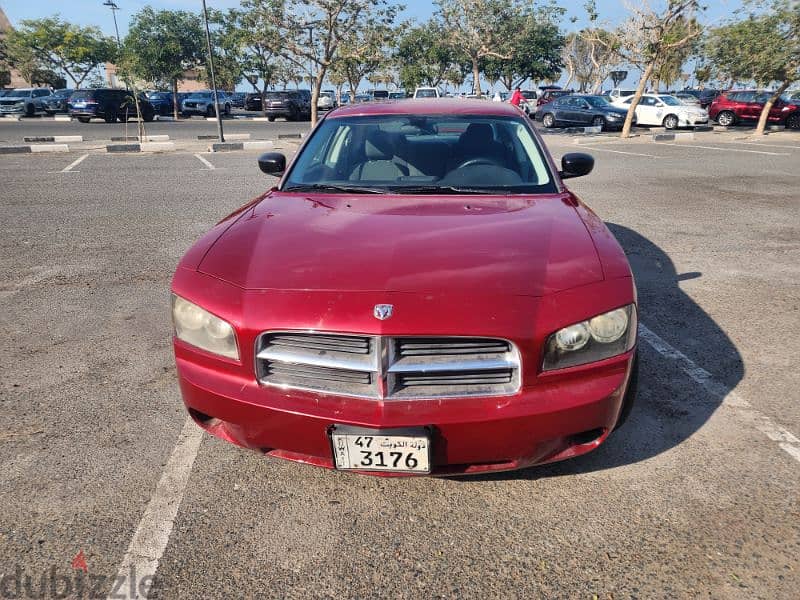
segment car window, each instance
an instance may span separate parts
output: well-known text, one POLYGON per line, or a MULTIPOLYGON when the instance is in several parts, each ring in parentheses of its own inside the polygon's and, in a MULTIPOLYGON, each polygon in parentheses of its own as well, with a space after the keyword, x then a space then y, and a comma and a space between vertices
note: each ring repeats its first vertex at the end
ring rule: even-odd
POLYGON ((515 117, 428 115, 368 115, 325 119, 312 135, 287 176, 283 189, 289 191, 313 185, 343 187, 360 186, 389 192, 424 186, 426 194, 456 187, 463 187, 487 193, 552 193, 556 189, 543 152, 524 119, 515 117))
POLYGON ((751 92, 741 92, 737 93, 737 98, 735 99, 739 102, 753 102, 755 97, 755 92, 749 91, 751 92))
POLYGON ((658 98, 665 104, 671 106, 681 106, 682 104, 678 99, 672 96, 668 95, 663 95, 658 98))
POLYGON ((599 96, 590 96, 584 99, 592 106, 595 107, 601 107, 608 106, 609 103, 605 97, 599 96))
POLYGON ((40 97, 49 96, 50 94, 49 90, 45 89, 36 89, 38 90, 34 90, 34 96, 36 97, 40 97))

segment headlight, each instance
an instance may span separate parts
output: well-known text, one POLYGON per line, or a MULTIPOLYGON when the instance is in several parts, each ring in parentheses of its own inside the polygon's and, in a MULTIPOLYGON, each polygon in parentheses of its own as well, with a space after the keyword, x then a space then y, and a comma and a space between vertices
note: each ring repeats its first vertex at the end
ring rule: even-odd
POLYGON ((606 118, 609 119, 614 120, 622 117, 623 116, 616 113, 610 113, 606 115, 606 118))
POLYGON ((176 337, 187 343, 212 353, 238 360, 239 356, 235 332, 230 324, 196 305, 178 296, 172 294, 172 315, 176 337))
POLYGON ((637 318, 635 306, 631 304, 596 316, 588 320, 568 326, 552 334, 546 342, 544 351, 543 370, 551 370, 574 366, 606 359, 628 351, 636 344, 637 318))

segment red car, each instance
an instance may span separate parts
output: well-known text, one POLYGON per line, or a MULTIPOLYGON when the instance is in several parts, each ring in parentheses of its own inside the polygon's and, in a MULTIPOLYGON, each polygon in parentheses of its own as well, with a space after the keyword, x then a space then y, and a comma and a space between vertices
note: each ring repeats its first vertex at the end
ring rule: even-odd
MULTIPOLYGON (((765 104, 773 92, 750 90, 737 90, 723 93, 712 102, 709 108, 709 117, 725 127, 744 121, 751 121, 758 120, 765 104)), ((787 128, 800 129, 800 102, 782 97, 773 104, 768 116, 768 123, 784 124, 787 128)))
POLYGON ((288 167, 284 155, 270 152, 259 159, 261 171, 281 177, 275 186, 219 223, 184 255, 171 283, 175 358, 184 403, 197 424, 223 440, 273 456, 331 468, 383 474, 457 474, 507 470, 574 457, 597 448, 628 415, 636 390, 637 291, 624 252, 601 220, 563 185, 563 179, 588 174, 595 163, 590 155, 565 154, 559 171, 527 118, 513 105, 489 102, 441 99, 354 105, 333 110, 318 123, 288 167))

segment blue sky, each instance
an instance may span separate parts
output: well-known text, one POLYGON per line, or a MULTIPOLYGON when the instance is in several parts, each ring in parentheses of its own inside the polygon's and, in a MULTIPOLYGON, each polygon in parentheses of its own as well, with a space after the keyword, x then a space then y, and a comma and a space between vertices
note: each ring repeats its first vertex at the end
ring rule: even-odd
MULTIPOLYGON (((70 0, 66 2, 48 2, 40 0, 5 0, 0 3, 13 25, 23 19, 40 18, 59 13, 65 19, 85 25, 96 25, 109 35, 113 35, 114 27, 110 9, 101 5, 104 0, 70 0)), ((201 0, 115 0, 120 9, 117 14, 121 36, 125 34, 130 17, 147 5, 160 9, 178 9, 200 11, 201 0)), ((717 0, 710 5, 702 21, 707 23, 720 21, 741 5, 741 0, 717 0)), ((600 18, 611 23, 619 22, 626 13, 623 0, 597 0, 600 18)), ((407 5, 406 16, 424 19, 433 13, 434 7, 432 1, 408 0, 401 2, 407 5)), ((579 26, 584 22, 583 0, 559 3, 567 8, 567 15, 580 17, 579 26)), ((207 0, 207 6, 220 9, 231 8, 239 5, 239 0, 207 0)), ((563 26, 568 29, 575 27, 566 19, 563 26)), ((658 6, 658 0, 654 0, 651 5, 658 6)))

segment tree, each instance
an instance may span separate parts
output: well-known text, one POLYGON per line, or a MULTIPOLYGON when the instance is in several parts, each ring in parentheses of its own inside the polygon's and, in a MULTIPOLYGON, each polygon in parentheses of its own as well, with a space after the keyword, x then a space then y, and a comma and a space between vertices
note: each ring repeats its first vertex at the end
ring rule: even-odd
MULTIPOLYGON (((767 3, 755 5, 766 12, 750 16, 745 20, 735 22, 713 29, 706 38, 705 52, 710 65, 717 76, 734 80, 753 80, 762 87, 774 82, 779 85, 767 99, 761 112, 756 129, 756 134, 763 134, 773 105, 793 82, 800 80, 800 9, 789 0, 772 0, 767 3)), ((796 120, 789 126, 800 127, 800 123, 796 120)))
POLYGON ((463 65, 459 63, 459 54, 451 45, 446 42, 446 33, 441 23, 434 20, 430 20, 421 25, 409 28, 399 36, 394 58, 399 68, 399 76, 401 84, 405 89, 410 90, 422 85, 436 87, 445 81, 449 81, 448 76, 454 71, 462 71, 463 65))
POLYGON ((45 18, 21 21, 19 28, 9 32, 6 39, 6 43, 15 66, 23 75, 25 79, 31 82, 36 71, 56 71, 64 73, 73 83, 75 88, 79 88, 88 75, 94 71, 101 63, 113 60, 116 55, 116 42, 111 38, 104 36, 97 27, 83 27, 63 21, 57 16, 45 18))
MULTIPOLYGON (((388 4, 387 0, 252 0, 250 9, 258 11, 277 34, 276 39, 281 40, 281 55, 304 71, 310 63, 314 69, 311 104, 311 120, 313 126, 317 119, 317 103, 322 85, 328 71, 336 61, 343 56, 341 52, 343 42, 351 41, 358 30, 369 30, 381 26, 391 26, 400 7, 388 4)), ((347 57, 361 61, 373 49, 352 44, 347 47, 347 57)))
POLYGON ((525 11, 523 0, 436 0, 437 10, 437 18, 441 20, 447 35, 445 39, 453 50, 463 55, 471 64, 474 93, 480 97, 481 93, 480 83, 481 63, 482 59, 492 57, 507 60, 512 58, 512 51, 510 47, 513 32, 509 31, 508 24, 519 14, 525 11))
MULTIPOLYGON (((611 32, 607 40, 598 35, 592 38, 618 56, 622 62, 636 66, 643 72, 641 78, 631 101, 621 134, 622 138, 629 136, 634 114, 647 84, 657 66, 700 36, 702 30, 694 15, 700 7, 698 0, 666 0, 661 11, 652 8, 644 1, 639 6, 630 8, 631 14, 617 29, 611 32)), ((591 16, 597 15, 592 3, 587 4, 591 16)))
POLYGON ((204 62, 204 29, 199 15, 184 11, 156 10, 146 7, 133 17, 123 45, 123 55, 119 65, 121 72, 157 84, 169 84, 173 92, 173 101, 174 116, 178 118, 177 84, 187 69, 196 68, 204 62))
POLYGON ((591 89, 595 93, 599 91, 603 83, 609 76, 618 59, 611 47, 611 33, 604 29, 595 27, 569 34, 562 52, 562 58, 568 72, 567 88, 573 79, 578 83, 580 92, 585 92, 591 89))
POLYGON ((562 57, 562 49, 564 45, 564 38, 559 31, 556 19, 562 12, 536 11, 532 9, 514 16, 507 24, 506 28, 509 38, 507 50, 509 55, 508 59, 489 56, 483 60, 483 71, 489 79, 501 81, 508 91, 521 85, 528 80, 538 81, 542 79, 557 77, 560 73, 563 66, 562 57))
POLYGON ((351 95, 355 96, 359 84, 363 78, 373 79, 379 69, 387 64, 389 57, 387 46, 395 37, 395 32, 388 24, 380 21, 373 21, 360 28, 351 31, 340 41, 339 58, 331 65, 331 72, 335 71, 342 76, 349 84, 351 95))

